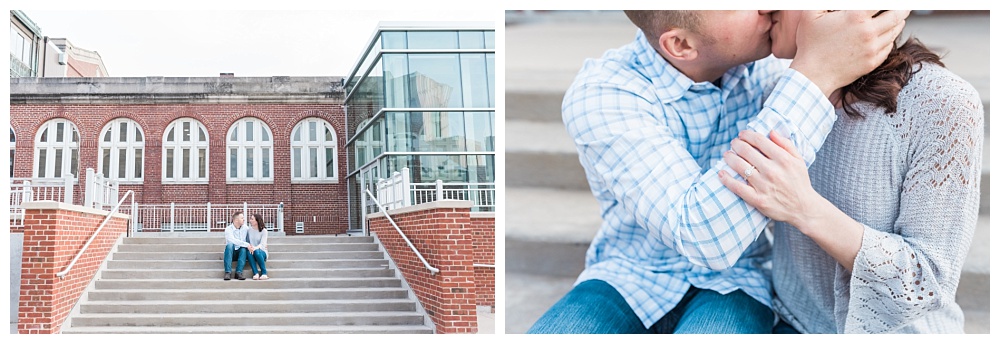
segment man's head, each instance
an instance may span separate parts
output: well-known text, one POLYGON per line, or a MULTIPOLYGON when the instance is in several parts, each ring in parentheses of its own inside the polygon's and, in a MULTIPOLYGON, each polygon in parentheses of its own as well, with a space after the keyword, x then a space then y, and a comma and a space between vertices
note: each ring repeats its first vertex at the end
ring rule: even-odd
POLYGON ((766 57, 770 54, 770 39, 769 34, 771 20, 769 11, 624 11, 629 19, 642 30, 644 35, 657 52, 694 81, 711 81, 716 79, 732 67, 766 57))
POLYGON ((244 216, 243 211, 237 211, 233 214, 232 219, 232 225, 238 229, 242 227, 244 223, 244 216))

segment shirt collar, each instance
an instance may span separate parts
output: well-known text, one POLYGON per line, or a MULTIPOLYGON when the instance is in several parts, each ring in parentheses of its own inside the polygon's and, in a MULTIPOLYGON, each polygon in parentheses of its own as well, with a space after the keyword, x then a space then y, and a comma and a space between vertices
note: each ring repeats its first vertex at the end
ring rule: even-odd
MULTIPOLYGON (((652 82, 658 96, 665 102, 674 102, 681 98, 690 90, 696 91, 718 89, 712 82, 695 82, 678 70, 663 58, 651 45, 639 29, 636 35, 636 44, 638 45, 637 66, 652 82)), ((754 62, 739 65, 727 71, 722 78, 722 89, 724 98, 742 81, 746 83, 754 62)))

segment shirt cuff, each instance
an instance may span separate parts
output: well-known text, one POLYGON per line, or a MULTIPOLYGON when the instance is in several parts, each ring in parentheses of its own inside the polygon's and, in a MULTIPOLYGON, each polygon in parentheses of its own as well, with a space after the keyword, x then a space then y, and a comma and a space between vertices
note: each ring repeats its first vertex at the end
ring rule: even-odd
POLYGON ((815 159, 815 153, 819 150, 837 118, 832 104, 818 87, 806 77, 794 69, 788 69, 782 73, 774 89, 765 101, 760 116, 762 127, 754 127, 753 123, 748 127, 767 136, 769 127, 782 135, 791 139, 805 160, 806 164, 810 165, 815 159))

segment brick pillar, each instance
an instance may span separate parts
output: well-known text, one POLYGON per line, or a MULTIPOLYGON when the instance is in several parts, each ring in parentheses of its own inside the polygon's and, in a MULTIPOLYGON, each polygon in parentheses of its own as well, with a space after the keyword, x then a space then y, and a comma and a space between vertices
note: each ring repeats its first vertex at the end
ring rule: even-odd
POLYGON ((471 221, 471 225, 473 237, 474 259, 474 263, 481 265, 474 267, 475 274, 477 301, 477 305, 490 307, 490 312, 495 312, 495 296, 496 292, 495 281, 495 213, 490 212, 488 213, 472 213, 471 221))
POLYGON ((50 201, 22 203, 25 213, 23 251, 18 316, 18 333, 24 334, 45 333, 60 333, 62 325, 118 239, 126 232, 128 217, 120 214, 114 215, 78 260, 70 273, 63 278, 57 277, 57 273, 65 269, 105 218, 108 212, 79 206, 50 201))
POLYGON ((441 270, 432 275, 385 217, 379 214, 370 216, 370 229, 379 239, 435 324, 437 333, 475 333, 478 327, 476 309, 476 283, 473 265, 474 257, 472 228, 470 222, 471 202, 444 200, 389 211, 390 215, 431 266, 441 270))

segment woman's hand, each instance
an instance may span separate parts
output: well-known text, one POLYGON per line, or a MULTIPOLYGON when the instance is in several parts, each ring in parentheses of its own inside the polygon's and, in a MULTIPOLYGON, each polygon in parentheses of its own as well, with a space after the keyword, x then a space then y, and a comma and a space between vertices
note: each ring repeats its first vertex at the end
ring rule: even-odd
POLYGON ((788 222, 800 229, 810 217, 809 210, 823 198, 812 188, 807 169, 803 159, 790 140, 772 131, 769 139, 763 135, 749 130, 740 131, 739 138, 733 140, 731 150, 724 153, 724 161, 733 169, 743 174, 746 184, 739 181, 725 171, 720 171, 719 175, 724 185, 740 197, 748 204, 773 220, 788 222))

